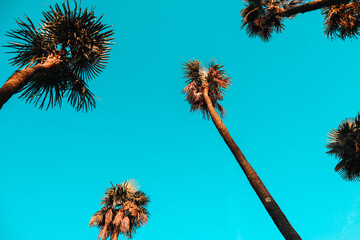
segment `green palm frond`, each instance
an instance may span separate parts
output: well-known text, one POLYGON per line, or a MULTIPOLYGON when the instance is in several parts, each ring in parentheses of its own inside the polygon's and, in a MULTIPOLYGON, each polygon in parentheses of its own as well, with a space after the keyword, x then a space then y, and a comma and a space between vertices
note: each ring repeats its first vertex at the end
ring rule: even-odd
POLYGON ((288 9, 298 5, 302 3, 302 1, 295 0, 291 1, 269 0, 245 0, 245 8, 241 11, 241 15, 243 19, 241 28, 245 28, 247 34, 251 37, 255 37, 259 36, 263 41, 268 41, 271 37, 273 32, 280 33, 285 27, 282 21, 283 21, 284 17, 280 16, 280 13, 288 9))
POLYGON ((95 213, 91 219, 90 224, 89 222, 90 227, 96 226, 100 228, 98 239, 105 239, 109 237, 112 240, 117 240, 119 234, 123 234, 127 238, 132 238, 138 228, 146 224, 150 215, 147 209, 147 205, 150 200, 146 194, 138 189, 138 185, 134 181, 128 180, 120 184, 112 185, 112 187, 106 189, 105 196, 101 201, 102 206, 101 210, 95 213))
POLYGON ((343 179, 350 181, 356 181, 360 180, 360 118, 360 114, 356 118, 352 119, 346 119, 340 123, 339 127, 330 131, 328 135, 328 143, 326 147, 330 150, 326 153, 333 155, 339 159, 339 163, 335 166, 335 171, 339 173, 343 179))
POLYGON ((182 91, 185 95, 185 99, 190 105, 190 112, 198 111, 198 110, 202 113, 204 117, 209 118, 209 112, 203 95, 203 91, 204 83, 208 84, 209 88, 208 94, 211 100, 213 105, 219 112, 221 117, 224 117, 225 113, 224 108, 217 102, 223 100, 224 91, 230 86, 231 79, 226 75, 222 65, 218 64, 214 61, 210 61, 207 69, 202 67, 200 62, 195 59, 184 63, 184 76, 186 80, 187 85, 182 91))
POLYGON ((45 62, 48 56, 53 55, 61 56, 61 63, 45 72, 38 73, 31 77, 26 86, 23 87, 23 91, 20 97, 40 108, 46 110, 50 107, 61 106, 63 97, 67 97, 67 101, 78 111, 88 111, 96 107, 95 95, 90 91, 86 82, 92 79, 100 73, 104 69, 109 57, 110 48, 113 32, 110 27, 101 22, 102 16, 98 18, 95 15, 94 9, 80 8, 74 0, 74 8, 71 9, 69 1, 67 0, 61 5, 57 4, 54 7, 50 6, 50 10, 43 13, 44 18, 39 27, 35 27, 32 21, 26 16, 26 21, 19 20, 17 21, 19 29, 8 32, 7 35, 15 40, 6 45, 14 50, 15 57, 10 59, 11 64, 19 66, 19 68, 26 67, 30 67, 45 62))
POLYGON ((334 5, 329 7, 322 8, 322 14, 324 15, 325 23, 325 35, 332 38, 337 37, 342 39, 355 37, 356 39, 359 34, 360 20, 360 1, 352 1, 352 2, 345 4, 334 5))

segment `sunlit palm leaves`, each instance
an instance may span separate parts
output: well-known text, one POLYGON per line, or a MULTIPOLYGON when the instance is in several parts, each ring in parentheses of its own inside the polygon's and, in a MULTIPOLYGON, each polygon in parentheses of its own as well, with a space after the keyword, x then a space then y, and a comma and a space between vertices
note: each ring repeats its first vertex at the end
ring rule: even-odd
POLYGON ((137 190, 137 187, 133 181, 126 181, 106 189, 105 196, 101 202, 102 206, 101 210, 95 213, 91 219, 90 223, 90 227, 96 226, 100 228, 98 239, 103 240, 109 237, 112 240, 117 240, 119 235, 122 234, 128 238, 132 238, 136 230, 147 223, 148 221, 149 214, 146 208, 150 198, 141 191, 137 190))
POLYGON ((225 111, 223 107, 217 101, 223 100, 224 90, 227 89, 230 84, 230 78, 226 75, 222 65, 215 63, 215 61, 210 61, 207 69, 202 67, 199 61, 194 59, 184 63, 184 67, 185 75, 187 86, 183 90, 184 95, 185 93, 185 98, 190 104, 192 112, 198 110, 202 112, 204 116, 209 118, 209 114, 205 100, 203 94, 204 86, 208 86, 209 89, 208 94, 211 100, 213 105, 219 112, 222 117, 225 115, 225 111))
POLYGON ((241 12, 241 16, 243 17, 242 24, 242 28, 244 28, 250 37, 254 37, 258 36, 265 41, 268 41, 271 37, 273 32, 279 33, 284 29, 283 18, 280 13, 287 9, 296 6, 302 2, 297 0, 291 1, 269 0, 245 0, 245 8, 241 12))
POLYGON ((324 16, 325 20, 325 35, 332 38, 337 37, 344 39, 347 37, 355 37, 359 34, 360 20, 360 5, 359 1, 352 1, 352 2, 345 4, 334 5, 329 7, 324 8, 322 12, 324 16))
POLYGON ((95 107, 95 100, 94 95, 88 88, 86 81, 91 80, 103 70, 108 59, 113 32, 107 25, 101 23, 101 18, 96 18, 94 9, 80 8, 75 1, 73 11, 71 8, 68 0, 61 5, 57 4, 48 11, 43 13, 44 17, 40 26, 36 28, 28 17, 26 17, 27 21, 18 20, 19 29, 8 32, 7 35, 15 39, 7 46, 14 49, 16 56, 10 59, 11 63, 20 67, 29 67, 39 64, 44 63, 49 55, 56 55, 61 56, 61 63, 46 72, 42 72, 32 76, 29 82, 24 88, 21 97, 28 102, 32 102, 42 108, 47 108, 62 104, 62 97, 67 97, 70 104, 78 111, 83 110, 87 111, 95 107))
POLYGON ((342 178, 349 181, 356 181, 360 180, 360 118, 360 114, 354 119, 347 119, 341 122, 338 128, 330 131, 328 136, 329 142, 326 148, 330 149, 327 153, 335 156, 339 159, 339 163, 335 166, 335 171, 339 172, 342 178))

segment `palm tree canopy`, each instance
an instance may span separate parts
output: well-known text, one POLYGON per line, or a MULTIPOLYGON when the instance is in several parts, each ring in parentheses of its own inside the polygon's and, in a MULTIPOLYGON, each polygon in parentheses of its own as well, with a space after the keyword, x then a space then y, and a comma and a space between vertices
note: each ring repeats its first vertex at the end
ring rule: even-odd
POLYGON ((98 239, 100 240, 110 237, 111 240, 117 240, 120 233, 124 234, 125 238, 132 238, 136 230, 148 222, 149 214, 146 207, 150 200, 148 196, 143 192, 139 190, 135 182, 130 180, 116 185, 106 189, 105 196, 102 200, 102 208, 94 214, 89 223, 90 227, 96 226, 100 228, 98 239))
POLYGON ((271 38, 273 32, 280 33, 284 28, 283 19, 285 18, 278 14, 288 9, 298 5, 303 2, 300 0, 285 1, 277 0, 245 0, 245 8, 241 12, 241 16, 243 17, 242 24, 241 28, 245 28, 246 31, 250 37, 254 37, 259 36, 262 40, 267 41, 271 38))
POLYGON ((222 117, 225 115, 225 109, 217 102, 223 99, 224 91, 228 88, 231 82, 231 78, 226 75, 222 65, 218 64, 214 61, 210 61, 207 69, 202 67, 200 62, 195 59, 183 63, 184 67, 183 67, 187 85, 182 91, 185 95, 185 100, 190 104, 192 113, 197 110, 202 112, 204 117, 209 118, 209 113, 205 101, 203 94, 204 88, 205 86, 208 87, 208 94, 211 99, 214 106, 219 112, 222 117))
POLYGON ((350 119, 346 119, 340 123, 339 127, 330 131, 328 135, 329 142, 326 147, 330 150, 326 153, 333 155, 339 159, 339 163, 335 166, 335 171, 339 172, 342 178, 349 181, 356 181, 360 180, 360 118, 360 114, 356 118, 350 119))
POLYGON ((327 1, 320 1, 316 0, 305 3, 301 0, 249 0, 245 0, 245 8, 241 11, 241 15, 243 18, 241 27, 244 28, 250 37, 254 37, 259 36, 262 40, 267 41, 271 38, 273 32, 279 33, 284 29, 283 18, 293 18, 296 14, 321 9, 325 20, 325 27, 324 31, 326 36, 331 38, 338 37, 342 39, 356 37, 359 35, 360 19, 360 4, 359 0, 355 0, 351 1, 347 0, 327 1))
POLYGON ((43 12, 44 18, 37 28, 27 15, 25 20, 18 20, 17 22, 19 29, 13 30, 6 34, 15 40, 6 45, 12 49, 15 56, 10 59, 11 64, 20 67, 29 67, 45 62, 48 56, 55 55, 60 56, 61 63, 57 66, 48 71, 37 74, 32 77, 30 82, 24 87, 22 95, 19 97, 26 99, 27 102, 32 102, 42 108, 46 105, 46 109, 60 105, 64 96, 68 98, 68 102, 78 111, 83 110, 87 111, 95 107, 95 96, 88 88, 87 82, 97 76, 104 68, 109 57, 110 47, 113 31, 108 28, 110 27, 100 22, 102 17, 98 18, 95 15, 94 9, 80 8, 75 0, 74 9, 71 8, 68 0, 61 5, 56 4, 47 11, 43 12))

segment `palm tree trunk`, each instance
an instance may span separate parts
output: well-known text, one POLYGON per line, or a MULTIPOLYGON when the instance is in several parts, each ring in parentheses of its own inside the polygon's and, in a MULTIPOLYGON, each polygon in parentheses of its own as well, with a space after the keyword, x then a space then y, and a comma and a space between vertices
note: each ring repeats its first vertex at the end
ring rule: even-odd
POLYGON ((288 17, 301 13, 303 13, 319 9, 330 6, 347 3, 351 1, 349 0, 316 0, 297 6, 294 7, 279 13, 279 15, 284 17, 288 17))
POLYGON ((208 110, 214 124, 227 145, 230 149, 249 181, 251 185, 260 199, 267 211, 278 228, 286 240, 302 240, 298 234, 291 225, 282 211, 270 194, 255 171, 249 163, 235 142, 230 135, 227 129, 222 121, 220 117, 214 108, 211 100, 208 94, 208 87, 205 83, 203 94, 203 96, 206 102, 208 110))
POLYGON ((57 65, 61 62, 60 57, 60 55, 51 55, 49 56, 48 56, 44 63, 38 64, 30 68, 26 68, 22 70, 18 71, 15 72, 3 85, 0 89, 0 110, 4 104, 15 94, 19 92, 30 80, 33 75, 37 73, 45 71, 56 65, 57 65))

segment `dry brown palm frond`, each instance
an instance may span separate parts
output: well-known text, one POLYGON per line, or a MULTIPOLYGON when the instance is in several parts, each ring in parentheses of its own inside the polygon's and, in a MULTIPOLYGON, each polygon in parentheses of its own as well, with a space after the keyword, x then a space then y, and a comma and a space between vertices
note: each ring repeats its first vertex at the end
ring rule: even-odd
POLYGON ((148 223, 148 217, 145 215, 147 214, 141 213, 138 215, 138 222, 142 223, 140 224, 143 225, 144 225, 148 223))
POLYGON ((95 226, 99 226, 100 227, 104 225, 105 221, 104 222, 105 217, 105 213, 103 209, 99 211, 94 214, 91 219, 89 225, 91 227, 95 226))
POLYGON ((138 213, 140 210, 140 208, 133 203, 129 201, 128 201, 122 206, 121 210, 130 215, 134 217, 138 215, 138 213))
POLYGON ((123 210, 121 209, 120 208, 117 212, 113 221, 113 225, 116 227, 114 228, 118 228, 120 226, 121 222, 123 219, 125 214, 123 210))
POLYGON ((107 230, 107 226, 103 226, 100 230, 98 237, 99 240, 104 240, 108 237, 105 237, 108 235, 107 230))
POLYGON ((113 210, 110 208, 109 208, 106 213, 105 216, 105 225, 111 224, 109 223, 112 221, 113 215, 113 210))
POLYGON ((123 234, 127 234, 130 230, 130 220, 128 216, 127 216, 122 220, 119 230, 120 228, 120 230, 123 234))
POLYGON ((117 240, 119 235, 119 230, 117 229, 115 229, 111 235, 110 240, 117 240))

